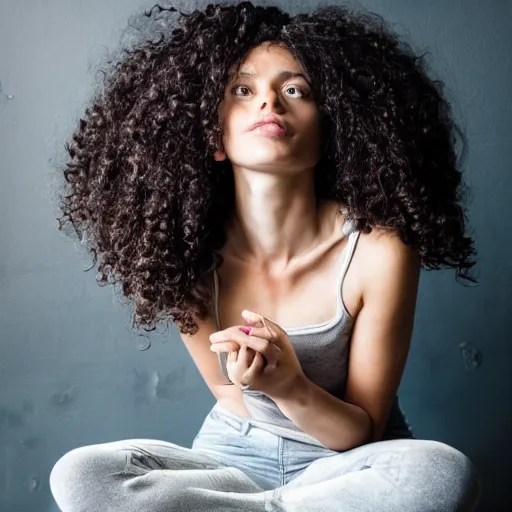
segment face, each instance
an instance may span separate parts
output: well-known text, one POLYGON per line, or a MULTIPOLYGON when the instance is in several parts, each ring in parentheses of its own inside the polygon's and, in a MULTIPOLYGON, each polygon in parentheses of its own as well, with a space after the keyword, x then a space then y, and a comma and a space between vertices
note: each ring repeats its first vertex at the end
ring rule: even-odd
POLYGON ((320 158, 320 117, 306 73, 288 50, 283 47, 264 45, 250 51, 246 56, 236 76, 232 70, 219 111, 219 119, 222 127, 224 151, 216 153, 215 158, 220 161, 228 157, 234 169, 238 167, 264 172, 294 173, 313 168, 320 158), (276 122, 253 129, 254 123, 269 118, 276 122))

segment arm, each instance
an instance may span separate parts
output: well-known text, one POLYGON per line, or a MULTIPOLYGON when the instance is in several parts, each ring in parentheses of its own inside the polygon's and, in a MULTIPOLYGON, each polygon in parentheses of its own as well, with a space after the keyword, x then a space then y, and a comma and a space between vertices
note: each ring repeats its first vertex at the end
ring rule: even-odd
POLYGON ((242 392, 238 387, 233 385, 225 375, 221 371, 217 355, 210 350, 210 345, 209 336, 217 330, 216 326, 210 315, 206 320, 196 319, 198 326, 197 332, 193 335, 179 334, 206 384, 214 396, 218 400, 228 400, 238 402, 242 401, 242 392))
POLYGON ((306 379, 302 379, 286 396, 274 399, 282 412, 300 428, 333 450, 343 451, 365 443, 377 441, 381 439, 406 363, 412 333, 420 269, 418 256, 395 235, 381 234, 376 230, 369 235, 360 237, 359 246, 361 256, 363 305, 357 317, 351 339, 347 384, 343 400, 334 397, 306 379))

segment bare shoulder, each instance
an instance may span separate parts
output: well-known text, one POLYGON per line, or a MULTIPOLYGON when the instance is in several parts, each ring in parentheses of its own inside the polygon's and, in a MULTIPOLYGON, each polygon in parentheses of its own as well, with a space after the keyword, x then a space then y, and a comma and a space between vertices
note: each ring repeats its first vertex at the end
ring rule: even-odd
POLYGON ((419 256, 412 248, 404 243, 396 231, 378 227, 374 227, 371 232, 367 234, 361 233, 358 243, 359 247, 358 255, 362 272, 361 279, 362 286, 367 290, 372 287, 398 280, 417 281, 421 265, 419 256))

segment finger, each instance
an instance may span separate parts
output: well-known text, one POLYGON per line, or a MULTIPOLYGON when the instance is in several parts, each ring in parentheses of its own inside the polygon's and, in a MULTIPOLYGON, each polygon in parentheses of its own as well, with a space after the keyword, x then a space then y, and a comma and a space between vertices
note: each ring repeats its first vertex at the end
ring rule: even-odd
POLYGON ((266 362, 270 363, 270 367, 276 367, 277 363, 281 356, 283 343, 280 338, 272 332, 270 333, 264 328, 248 327, 246 328, 240 328, 242 332, 247 335, 247 345, 259 352, 264 356, 266 362), (262 340, 265 340, 269 343, 266 343, 262 340))
POLYGON ((245 369, 249 368, 252 363, 255 356, 255 351, 243 345, 240 349, 237 361, 245 369))
POLYGON ((238 351, 234 350, 230 352, 229 351, 228 357, 228 361, 231 363, 237 363, 238 351))
POLYGON ((279 326, 267 318, 260 314, 247 310, 243 310, 242 315, 246 322, 252 326, 257 327, 263 327, 268 329, 277 333, 279 330, 279 326))
POLYGON ((275 344, 266 339, 257 337, 251 336, 246 336, 245 344, 252 349, 263 356, 268 362, 272 366, 276 365, 278 361, 281 357, 282 350, 275 344))
POLYGON ((247 310, 243 310, 242 312, 242 316, 248 325, 260 327, 264 327, 264 317, 261 315, 247 310))
MULTIPOLYGON (((210 337, 210 341, 212 342, 212 346, 220 345, 222 343, 235 342, 241 347, 244 345, 262 354, 268 361, 272 365, 276 364, 281 354, 281 350, 275 343, 271 343, 266 339, 252 336, 252 334, 248 336, 240 330, 240 326, 235 326, 213 333, 210 337)), ((267 334, 267 338, 271 335, 267 334)))
POLYGON ((246 346, 253 350, 262 354, 268 362, 274 365, 280 357, 281 353, 281 349, 276 344, 270 340, 278 341, 275 336, 266 332, 263 328, 247 328, 240 327, 239 329, 242 334, 242 338, 240 338, 240 334, 235 331, 235 335, 241 346, 246 346), (260 333, 265 336, 265 338, 255 335, 252 333, 260 333))
POLYGON ((210 347, 211 352, 227 352, 238 351, 242 345, 232 341, 227 340, 229 341, 225 341, 213 343, 210 347))
POLYGON ((265 366, 265 359, 260 353, 256 352, 253 359, 252 363, 248 369, 245 373, 242 379, 245 382, 252 382, 262 373, 265 366))
POLYGON ((275 332, 264 327, 247 327, 243 329, 242 333, 243 331, 247 336, 251 336, 264 339, 276 345, 280 348, 282 347, 282 343, 280 338, 275 332))
POLYGON ((244 332, 248 332, 247 330, 253 328, 242 326, 233 326, 221 331, 216 332, 211 334, 209 338, 212 346, 216 346, 222 344, 227 344, 231 343, 239 348, 243 345, 247 345, 247 337, 244 332))
POLYGON ((277 336, 282 330, 278 325, 271 321, 267 318, 257 313, 246 310, 242 311, 242 315, 248 324, 255 327, 262 327, 266 329, 268 333, 277 336))

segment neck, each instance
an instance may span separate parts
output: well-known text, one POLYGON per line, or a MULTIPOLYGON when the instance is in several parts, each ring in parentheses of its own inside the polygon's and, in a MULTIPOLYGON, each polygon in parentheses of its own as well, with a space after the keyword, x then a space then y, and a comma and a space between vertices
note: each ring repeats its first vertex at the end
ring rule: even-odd
POLYGON ((308 252, 333 232, 333 226, 322 222, 324 215, 322 205, 318 203, 314 191, 313 173, 300 175, 286 176, 246 171, 235 175, 235 211, 230 223, 227 227, 227 250, 230 256, 241 259, 263 269, 278 273, 284 271, 292 262, 308 252))

